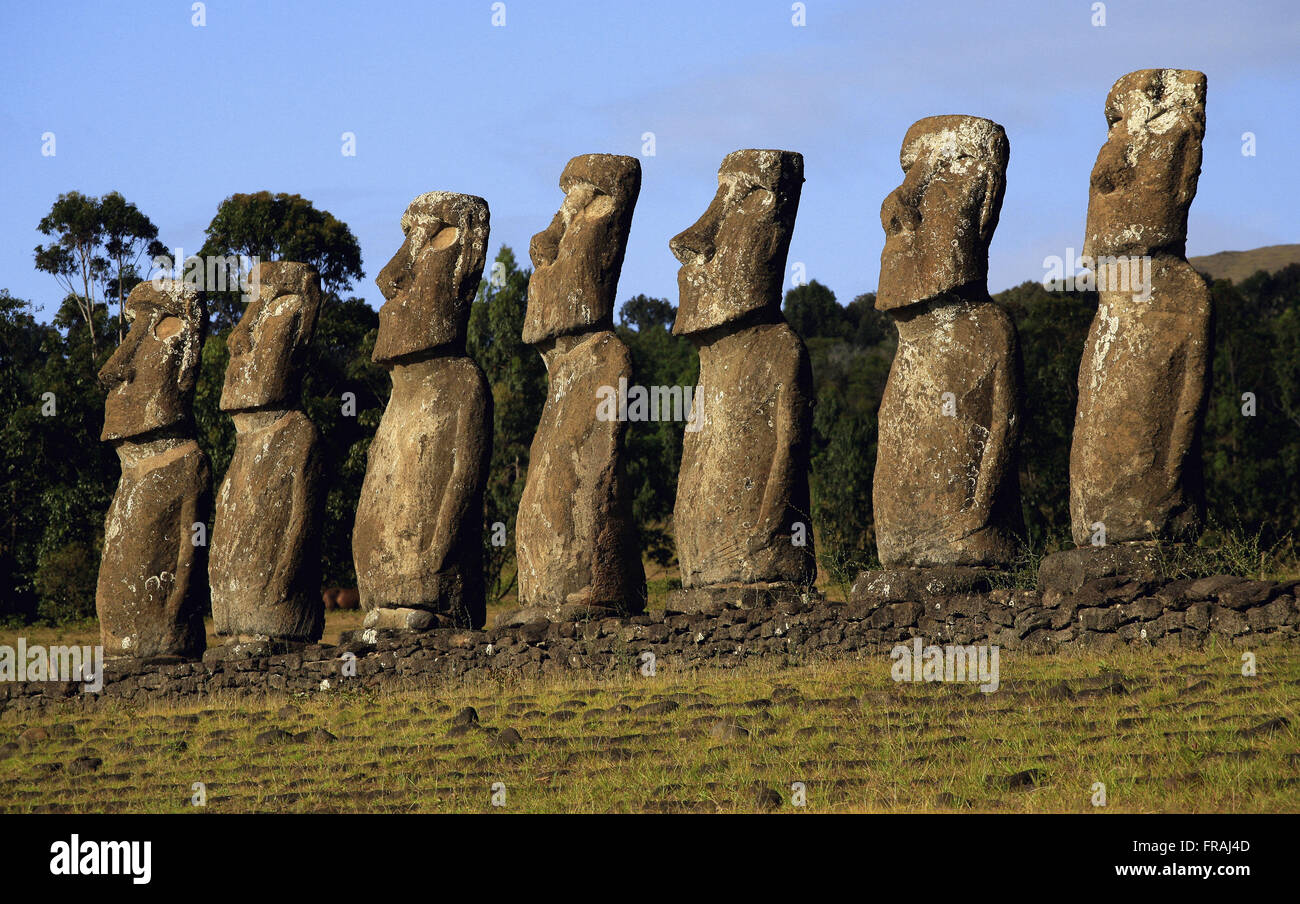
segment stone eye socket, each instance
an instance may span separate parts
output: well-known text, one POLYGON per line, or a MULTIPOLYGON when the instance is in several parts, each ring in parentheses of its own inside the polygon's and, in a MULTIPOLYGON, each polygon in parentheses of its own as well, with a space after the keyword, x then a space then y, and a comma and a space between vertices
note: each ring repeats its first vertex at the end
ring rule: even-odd
POLYGON ((584 207, 583 212, 584 216, 591 218, 603 217, 609 215, 614 209, 614 199, 610 196, 606 194, 598 194, 584 207))
POLYGON ((171 315, 166 315, 155 324, 153 332, 155 337, 160 340, 166 340, 182 331, 183 325, 181 321, 178 317, 171 315))
POLYGON ((439 251, 443 250, 455 244, 458 238, 458 229, 454 226, 447 225, 442 227, 434 236, 428 245, 432 250, 439 251))

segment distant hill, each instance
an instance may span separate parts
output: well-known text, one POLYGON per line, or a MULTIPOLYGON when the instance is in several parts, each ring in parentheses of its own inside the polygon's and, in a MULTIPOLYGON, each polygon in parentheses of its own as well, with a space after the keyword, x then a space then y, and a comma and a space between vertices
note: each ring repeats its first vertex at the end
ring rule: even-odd
POLYGON ((1300 243, 1270 246, 1244 251, 1226 251, 1204 256, 1189 258, 1189 262, 1199 271, 1208 274, 1216 279, 1226 279, 1238 283, 1260 270, 1274 272, 1294 263, 1300 263, 1300 243))

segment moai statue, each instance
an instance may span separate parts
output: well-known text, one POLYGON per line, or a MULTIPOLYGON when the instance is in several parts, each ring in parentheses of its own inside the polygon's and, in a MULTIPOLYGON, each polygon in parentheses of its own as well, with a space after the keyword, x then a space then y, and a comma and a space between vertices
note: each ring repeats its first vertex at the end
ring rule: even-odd
POLYGON ((375 279, 387 302, 381 308, 373 360, 389 369, 394 388, 371 446, 353 531, 353 553, 362 608, 369 610, 366 626, 423 629, 440 623, 480 627, 485 619, 485 585, 482 560, 484 492, 491 452, 493 404, 485 374, 465 352, 469 311, 484 268, 489 230, 489 207, 481 197, 434 191, 415 198, 401 219, 405 241, 375 279))
POLYGON ((323 512, 322 467, 319 432, 298 406, 304 365, 321 304, 318 275, 303 263, 260 263, 251 278, 256 295, 228 339, 229 358, 220 407, 231 414, 236 428, 236 447, 217 496, 209 570, 215 632, 233 639, 319 640, 324 623, 320 570, 320 542, 323 512))
POLYGON ((700 350, 700 378, 691 422, 687 424, 674 513, 674 530, 684 590, 669 602, 675 608, 696 609, 739 600, 755 606, 810 589, 816 575, 808 486, 812 387, 811 363, 802 341, 784 320, 780 308, 786 260, 803 181, 803 156, 779 150, 739 150, 728 155, 721 164, 717 194, 701 218, 669 243, 681 265, 678 277, 680 302, 672 333, 685 336, 700 350))
POLYGON ((162 656, 198 657, 205 648, 204 614, 208 604, 207 521, 211 504, 211 473, 208 459, 194 440, 191 409, 198 374, 206 319, 196 291, 180 282, 166 279, 138 284, 126 300, 124 314, 132 324, 126 338, 100 372, 99 379, 108 391, 101 440, 113 443, 123 470, 106 519, 104 544, 95 601, 106 655, 143 658, 162 656))
POLYGON ((1093 262, 1099 296, 1098 311, 1091 327, 1078 378, 1079 394, 1070 459, 1070 505, 1072 537, 1079 547, 1148 540, 1163 541, 1191 539, 1201 522, 1204 506, 1200 464, 1200 433, 1207 401, 1211 354, 1211 295, 1203 279, 1185 259, 1187 219, 1201 167, 1205 115, 1206 77, 1201 72, 1168 69, 1136 71, 1120 78, 1111 89, 1104 109, 1110 130, 1092 172, 1083 254, 1093 262))
POLYGON ((900 339, 879 410, 879 435, 873 494, 877 549, 886 572, 860 575, 861 592, 949 592, 963 569, 1005 566, 1014 559, 1018 535, 1023 533, 1016 462, 1022 401, 1018 336, 1009 315, 990 299, 987 289, 987 257, 1004 194, 1010 145, 1001 125, 973 116, 950 115, 923 118, 908 129, 899 155, 905 179, 882 203, 881 220, 886 234, 876 306, 894 319, 900 339), (940 569, 922 574, 891 573, 889 569, 940 569))
POLYGON ((533 268, 522 340, 539 348, 548 371, 548 397, 531 448, 527 480, 519 506, 516 527, 519 599, 524 607, 544 607, 557 618, 565 606, 572 613, 606 610, 613 614, 637 614, 644 609, 647 590, 623 459, 626 421, 607 412, 597 402, 632 381, 631 352, 612 330, 615 295, 642 173, 638 159, 625 156, 590 154, 570 159, 559 181, 566 198, 548 228, 533 237, 529 249, 533 268))

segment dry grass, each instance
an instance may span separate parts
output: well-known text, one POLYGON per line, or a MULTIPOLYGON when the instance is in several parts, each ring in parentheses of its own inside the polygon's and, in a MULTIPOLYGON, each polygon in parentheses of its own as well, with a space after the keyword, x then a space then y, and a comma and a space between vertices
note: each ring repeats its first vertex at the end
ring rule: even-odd
POLYGON ((0 715, 0 745, 37 725, 51 735, 0 759, 0 809, 11 812, 202 812, 190 803, 196 781, 206 785, 206 811, 489 811, 492 785, 503 783, 508 812, 750 811, 760 808, 755 783, 779 792, 789 813, 792 784, 805 783, 808 811, 929 811, 1092 812, 1093 783, 1106 783, 1107 811, 1275 812, 1300 810, 1299 651, 1276 645, 1257 649, 1258 676, 1241 676, 1241 650, 1224 646, 1198 652, 1039 656, 1002 653, 1000 690, 987 695, 968 685, 894 683, 887 656, 785 669, 768 666, 686 673, 662 666, 654 678, 633 674, 602 681, 587 675, 383 693, 347 692, 298 698, 212 699, 186 708, 106 709, 90 714, 0 715), (478 708, 479 725, 457 734, 450 721, 466 705, 478 708), (268 744, 257 737, 273 729, 307 736, 268 744), (509 747, 496 738, 508 726, 524 739, 509 747), (636 711, 649 703, 667 703, 662 713, 636 711), (73 762, 103 761, 80 775, 73 762))

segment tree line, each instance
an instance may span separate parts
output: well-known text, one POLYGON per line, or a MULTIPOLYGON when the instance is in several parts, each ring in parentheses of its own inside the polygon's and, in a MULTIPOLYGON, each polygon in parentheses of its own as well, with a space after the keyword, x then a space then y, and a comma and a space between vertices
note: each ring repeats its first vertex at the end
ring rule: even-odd
MULTIPOLYGON (((34 266, 52 276, 64 295, 49 322, 38 321, 31 303, 0 289, 0 620, 59 622, 91 616, 106 513, 120 474, 112 446, 99 441, 105 395, 95 376, 124 333, 122 300, 167 250, 147 216, 115 192, 96 199, 73 192, 59 197, 37 228, 49 241, 35 248, 34 266)), ((327 488, 322 575, 327 586, 355 586, 350 535, 370 443, 389 395, 388 375, 370 361, 378 326, 378 314, 350 291, 363 274, 359 245, 346 224, 297 195, 258 192, 225 198, 208 227, 198 256, 306 261, 320 273, 324 299, 303 387, 303 408, 322 432, 327 488)), ((1300 511, 1300 264, 1212 286, 1216 314, 1213 381, 1202 452, 1212 529, 1204 542, 1245 533, 1262 549, 1290 548, 1300 511)), ((782 311, 810 349, 815 389, 811 471, 814 530, 823 579, 844 588, 859 569, 876 565, 871 498, 879 406, 896 345, 895 328, 867 293, 841 305, 832 290, 815 280, 786 292, 782 311)), ((1068 462, 1079 363, 1097 303, 1096 292, 1050 291, 1032 280, 993 297, 1009 311, 1020 333, 1026 393, 1020 467, 1027 559, 1068 545, 1068 462)), ((509 538, 526 476, 530 446, 546 397, 546 373, 539 353, 520 339, 531 272, 503 245, 471 306, 467 351, 487 373, 495 402, 494 443, 482 531, 492 599, 514 589, 513 542, 494 546, 492 524, 504 523, 509 538)), ((671 521, 684 425, 668 421, 629 422, 626 459, 645 558, 665 567, 674 563, 671 521)), ((219 408, 230 331, 243 313, 237 285, 203 290, 209 321, 194 404, 195 433, 219 483, 234 450, 234 424, 219 408)), ((698 356, 689 342, 670 333, 676 311, 670 301, 636 294, 620 305, 616 330, 631 351, 638 384, 688 387, 698 380, 698 356)))

